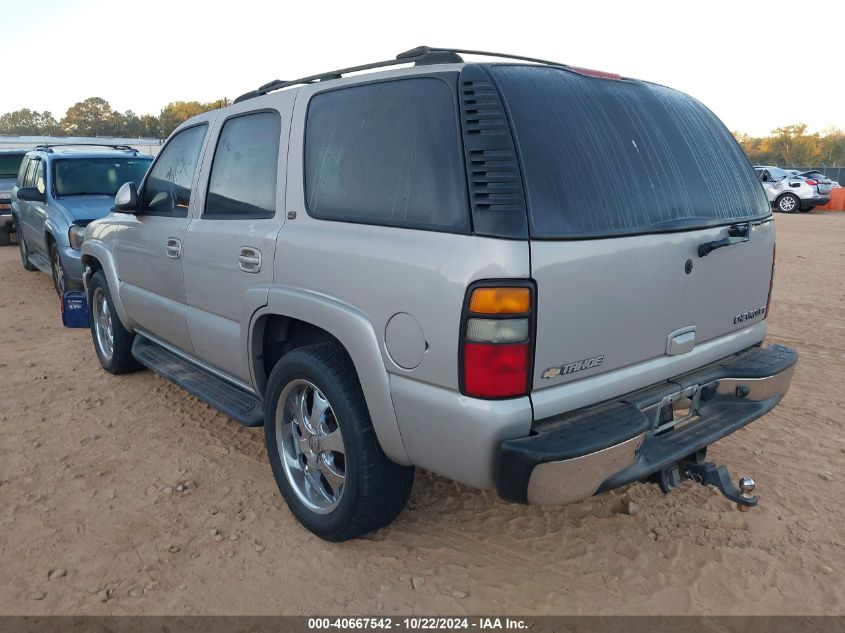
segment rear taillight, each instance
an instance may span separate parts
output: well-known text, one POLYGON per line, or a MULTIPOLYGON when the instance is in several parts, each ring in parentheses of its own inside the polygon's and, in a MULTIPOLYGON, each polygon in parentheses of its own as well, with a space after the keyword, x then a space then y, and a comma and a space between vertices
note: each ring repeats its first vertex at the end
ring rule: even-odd
POLYGON ((809 179, 806 179, 806 184, 811 185, 809 186, 814 186, 818 184, 816 180, 811 179, 807 178, 809 179))
POLYGON ((768 318, 770 313, 770 307, 773 288, 774 275, 775 271, 776 249, 776 243, 773 247, 772 263, 771 270, 770 282, 767 299, 766 310, 764 318, 768 318))
POLYGON ((535 317, 535 291, 531 282, 493 281, 475 283, 467 292, 461 323, 460 354, 460 372, 461 392, 465 395, 482 398, 506 398, 522 396, 529 392, 533 360, 535 317))

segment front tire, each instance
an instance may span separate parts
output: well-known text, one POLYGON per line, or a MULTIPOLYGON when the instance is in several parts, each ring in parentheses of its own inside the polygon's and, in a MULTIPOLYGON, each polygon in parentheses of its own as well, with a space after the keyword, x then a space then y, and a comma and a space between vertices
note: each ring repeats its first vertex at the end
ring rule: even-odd
POLYGON ((328 343, 299 347, 283 356, 270 374, 265 401, 265 441, 272 470, 280 491, 291 511, 304 527, 323 539, 335 542, 356 538, 389 524, 406 506, 413 483, 414 469, 396 464, 385 455, 378 442, 354 367, 345 350, 340 345, 328 343))
POLYGON ((141 366, 132 355, 131 351, 134 337, 123 325, 115 308, 105 276, 102 271, 96 271, 91 279, 90 286, 89 324, 96 353, 102 367, 107 371, 113 374, 122 374, 139 370, 141 366))
POLYGON ((66 272, 62 263, 58 246, 55 242, 50 245, 50 257, 51 271, 55 290, 61 299, 69 288, 70 290, 70 282, 66 272))
POLYGON ((779 211, 786 213, 795 213, 800 207, 800 201, 798 197, 790 193, 786 193, 779 198, 777 202, 777 207, 779 211))

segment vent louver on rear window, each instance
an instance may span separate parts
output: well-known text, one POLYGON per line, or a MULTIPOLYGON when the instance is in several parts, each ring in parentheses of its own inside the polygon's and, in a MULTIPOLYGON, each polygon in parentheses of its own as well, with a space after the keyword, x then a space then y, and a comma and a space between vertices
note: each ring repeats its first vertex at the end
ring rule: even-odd
POLYGON ((469 65, 462 70, 459 81, 461 116, 470 200, 472 209, 474 232, 480 235, 511 238, 527 238, 528 234, 526 207, 522 181, 511 131, 499 93, 486 70, 481 66, 469 65))

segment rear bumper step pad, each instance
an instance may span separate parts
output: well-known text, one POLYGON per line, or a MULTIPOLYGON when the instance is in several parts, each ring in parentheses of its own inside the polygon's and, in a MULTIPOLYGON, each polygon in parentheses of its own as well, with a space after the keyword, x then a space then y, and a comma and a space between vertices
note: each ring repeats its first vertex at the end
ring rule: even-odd
POLYGON ((686 457, 739 429, 773 409, 787 391, 798 356, 796 350, 780 345, 753 347, 704 368, 598 406, 565 414, 537 425, 532 436, 502 441, 497 456, 495 474, 499 496, 508 500, 524 503, 552 504, 567 503, 646 478, 657 471, 686 457), (694 393, 689 420, 667 423, 661 412, 680 397, 685 398, 694 393))

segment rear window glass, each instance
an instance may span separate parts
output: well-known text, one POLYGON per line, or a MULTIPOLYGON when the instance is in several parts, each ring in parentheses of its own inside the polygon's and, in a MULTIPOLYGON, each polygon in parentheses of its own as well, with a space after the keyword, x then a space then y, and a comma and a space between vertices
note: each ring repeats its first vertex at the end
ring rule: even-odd
POLYGON ((0 154, 0 177, 7 178, 16 177, 18 173, 24 154, 0 154))
POLYGON ((710 226, 765 216, 770 212, 767 201, 750 162, 724 125, 700 102, 668 88, 641 82, 598 79, 555 68, 505 65, 491 67, 512 120, 524 175, 532 237, 569 238, 622 235, 710 226))
POLYGON ((308 108, 305 149, 306 199, 310 213, 319 218, 362 223, 459 232, 469 231, 469 215, 462 150, 458 127, 455 94, 446 82, 433 78, 415 78, 362 85, 325 92, 313 97, 308 108))

